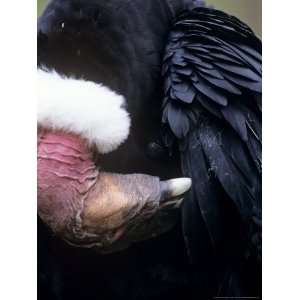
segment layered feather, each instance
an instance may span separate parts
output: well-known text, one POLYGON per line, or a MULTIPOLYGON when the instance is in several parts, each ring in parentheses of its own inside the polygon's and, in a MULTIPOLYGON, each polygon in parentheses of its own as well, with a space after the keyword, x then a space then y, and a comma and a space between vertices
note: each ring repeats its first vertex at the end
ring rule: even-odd
MULTIPOLYGON (((164 59, 163 74, 165 80, 162 123, 164 128, 166 146, 180 145, 183 175, 192 177, 193 186, 183 210, 183 229, 188 250, 192 261, 215 268, 217 276, 216 280, 219 291, 229 289, 232 279, 242 280, 237 271, 243 269, 242 265, 251 257, 259 264, 261 257, 261 77, 261 43, 248 26, 237 19, 217 10, 203 7, 184 12, 174 25, 170 35, 164 59), (210 263, 202 259, 201 256, 210 259, 210 263), (209 248, 214 255, 209 254, 209 248)), ((239 295, 241 283, 235 282, 235 296, 239 295)), ((208 267, 205 271, 210 272, 208 267)))

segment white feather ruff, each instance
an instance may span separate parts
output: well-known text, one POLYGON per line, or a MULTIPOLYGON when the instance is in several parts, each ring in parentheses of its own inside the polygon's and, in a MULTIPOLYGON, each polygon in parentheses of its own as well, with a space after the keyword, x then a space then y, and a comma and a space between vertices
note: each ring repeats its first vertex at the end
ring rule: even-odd
POLYGON ((123 105, 125 101, 124 97, 116 93, 107 87, 93 82, 62 77, 54 72, 47 72, 42 70, 38 70, 38 124, 44 127, 56 130, 64 130, 78 134, 84 138, 91 144, 96 145, 100 153, 108 153, 116 149, 127 139, 130 129, 130 118, 123 105))

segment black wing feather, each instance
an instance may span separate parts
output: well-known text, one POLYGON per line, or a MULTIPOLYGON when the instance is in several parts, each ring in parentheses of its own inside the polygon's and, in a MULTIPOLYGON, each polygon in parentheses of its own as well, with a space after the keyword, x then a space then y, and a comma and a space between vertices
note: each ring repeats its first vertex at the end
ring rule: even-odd
MULTIPOLYGON (((192 260, 205 265, 201 259, 202 255, 208 258, 209 264, 218 270, 219 290, 230 289, 231 283, 225 278, 240 278, 237 274, 243 269, 241 261, 247 257, 254 257, 259 263, 261 256, 261 87, 261 43, 248 26, 237 19, 217 10, 206 8, 197 8, 191 11, 184 12, 175 23, 171 32, 164 59, 163 75, 166 83, 163 110, 163 126, 176 139, 180 149, 183 175, 192 177, 193 183, 192 189, 183 207, 183 230, 188 250, 192 260), (225 253, 226 263, 220 263, 220 253, 225 253)), ((236 295, 240 293, 240 287, 236 282, 236 295)))

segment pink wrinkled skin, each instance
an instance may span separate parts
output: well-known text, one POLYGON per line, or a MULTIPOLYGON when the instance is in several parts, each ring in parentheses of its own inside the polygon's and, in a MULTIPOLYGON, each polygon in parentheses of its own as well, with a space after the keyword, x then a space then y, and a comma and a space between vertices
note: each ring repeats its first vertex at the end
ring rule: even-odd
POLYGON ((76 235, 76 230, 80 230, 81 214, 83 210, 84 202, 97 180, 99 173, 95 165, 92 160, 92 153, 82 139, 78 136, 62 132, 41 131, 38 134, 38 151, 37 155, 38 161, 38 169, 37 173, 38 179, 38 204, 39 214, 43 220, 47 222, 55 233, 59 233, 65 230, 66 227, 70 229, 70 233, 76 235))
POLYGON ((168 214, 160 213, 160 208, 164 209, 166 203, 163 195, 159 178, 144 174, 121 174, 105 172, 94 163, 92 150, 88 144, 78 135, 63 132, 40 129, 38 133, 37 173, 38 179, 38 213, 41 219, 49 226, 53 233, 61 238, 71 245, 81 247, 96 247, 102 253, 109 253, 125 249, 133 242, 157 235, 169 229, 177 219, 167 218, 171 214, 167 208, 168 214), (161 208, 159 202, 163 200, 161 208))

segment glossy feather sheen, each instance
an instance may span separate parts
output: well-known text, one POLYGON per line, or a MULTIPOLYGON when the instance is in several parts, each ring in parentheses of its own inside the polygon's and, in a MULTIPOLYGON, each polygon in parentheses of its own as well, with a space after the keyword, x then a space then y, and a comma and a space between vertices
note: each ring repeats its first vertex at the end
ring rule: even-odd
POLYGON ((169 129, 169 134, 179 141, 183 174, 192 178, 193 186, 183 210, 183 228, 185 239, 191 260, 205 273, 214 272, 218 275, 209 281, 214 282, 220 294, 230 291, 230 296, 245 296, 242 285, 248 276, 259 277, 257 271, 248 271, 244 278, 241 274, 246 261, 256 261, 251 267, 259 268, 261 257, 261 79, 261 43, 255 36, 249 27, 237 19, 219 11, 207 8, 197 8, 181 15, 176 22, 170 34, 164 61, 163 74, 166 86, 163 114, 169 116, 163 119, 164 126, 169 129), (199 225, 206 228, 200 230, 199 225), (202 256, 208 258, 204 262, 202 256))
MULTIPOLYGON (((172 103, 188 103, 193 104, 197 99, 196 94, 203 96, 207 100, 217 104, 216 108, 221 111, 224 106, 232 107, 232 100, 227 100, 239 95, 242 100, 244 93, 261 93, 261 43, 247 26, 235 18, 216 10, 207 8, 197 8, 189 12, 183 13, 176 22, 170 35, 164 60, 163 76, 171 79, 166 90, 166 95, 170 100, 171 105, 164 108, 171 110, 172 103)), ((236 108, 232 108, 224 111, 226 121, 245 139, 246 138, 244 121, 239 128, 235 117, 229 117, 229 112, 236 108)), ((177 129, 175 134, 179 138, 185 137, 186 132, 184 124, 180 131, 180 124, 175 124, 179 118, 169 119, 170 126, 177 129)), ((205 110, 207 105, 203 105, 205 110)), ((189 107, 184 110, 188 111, 189 107)))

